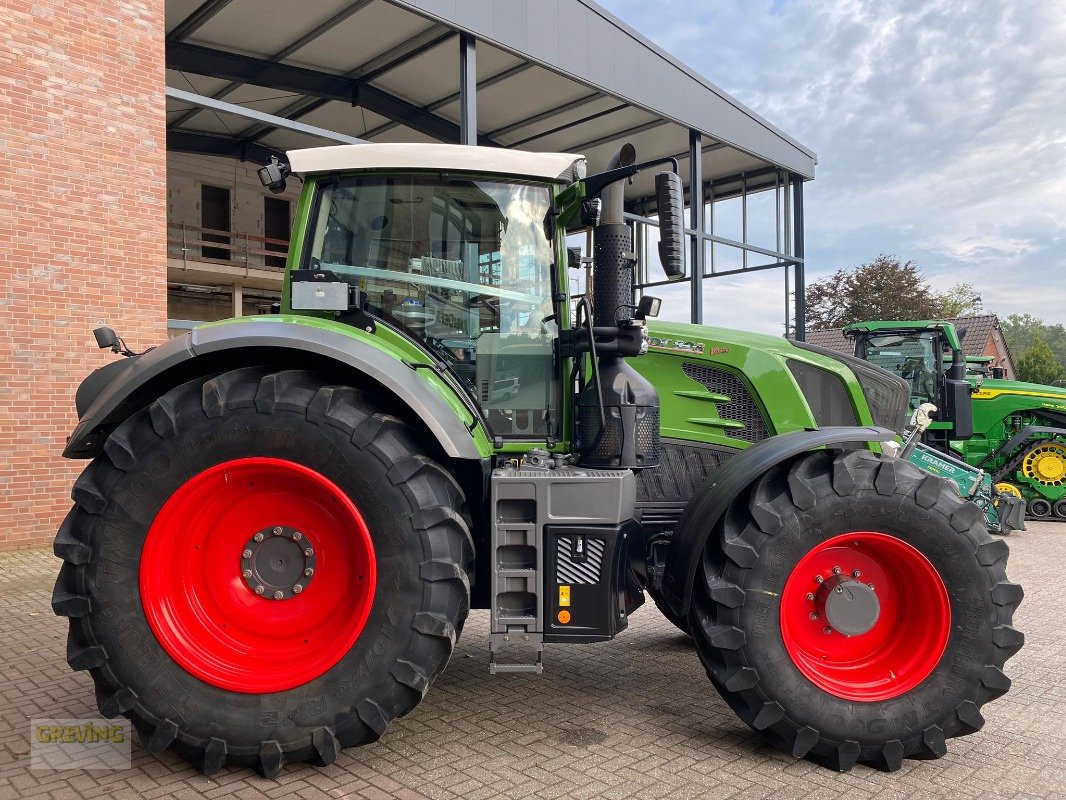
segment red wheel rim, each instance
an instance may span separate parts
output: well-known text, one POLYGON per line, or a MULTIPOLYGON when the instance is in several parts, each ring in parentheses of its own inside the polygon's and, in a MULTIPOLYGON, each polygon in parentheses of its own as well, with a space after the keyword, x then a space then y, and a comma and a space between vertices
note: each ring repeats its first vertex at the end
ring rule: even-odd
POLYGON ((148 531, 140 563, 140 595, 146 618, 162 647, 185 670, 211 685, 236 692, 259 693, 281 691, 305 684, 332 668, 356 642, 370 612, 376 584, 376 559, 368 528, 353 501, 330 480, 303 465, 275 458, 243 458, 219 464, 186 481, 165 503, 148 531), (266 587, 257 595, 255 585, 266 587), (271 596, 284 592, 282 600, 271 596))
POLYGON ((861 531, 836 536, 812 548, 798 563, 786 581, 781 597, 780 622, 784 646, 797 669, 816 686, 835 696, 849 700, 870 702, 890 699, 910 691, 932 673, 946 650, 951 624, 951 613, 946 586, 936 569, 920 551, 902 540, 884 533, 861 531), (863 620, 864 632, 845 635, 830 624, 834 609, 832 595, 839 588, 838 597, 876 597, 877 611, 863 620))

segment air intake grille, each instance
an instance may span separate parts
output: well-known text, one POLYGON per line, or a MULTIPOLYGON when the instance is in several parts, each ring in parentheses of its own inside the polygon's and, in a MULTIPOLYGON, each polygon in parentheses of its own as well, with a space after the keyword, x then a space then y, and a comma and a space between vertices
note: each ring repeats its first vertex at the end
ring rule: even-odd
POLYGON ((586 537, 585 541, 586 551, 586 558, 580 562, 573 561, 572 556, 573 540, 569 537, 560 536, 556 540, 556 583, 571 585, 593 585, 599 583, 605 545, 602 539, 586 537))
POLYGON ((682 367, 686 375, 706 387, 710 392, 730 397, 730 402, 716 404, 719 417, 741 422, 745 427, 741 429, 725 429, 725 434, 729 437, 756 443, 769 437, 768 426, 764 417, 753 397, 740 379, 734 375, 723 370, 696 363, 686 362, 682 367))

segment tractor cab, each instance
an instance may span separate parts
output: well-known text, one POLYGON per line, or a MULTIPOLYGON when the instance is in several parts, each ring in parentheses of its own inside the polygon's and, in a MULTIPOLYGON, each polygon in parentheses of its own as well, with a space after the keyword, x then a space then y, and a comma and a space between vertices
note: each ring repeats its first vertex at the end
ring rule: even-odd
POLYGON ((930 444, 947 453, 949 442, 968 439, 973 435, 972 392, 979 388, 980 377, 971 375, 971 367, 963 353, 959 334, 952 323, 937 321, 872 321, 852 324, 844 328, 844 334, 854 341, 856 356, 875 364, 904 379, 910 386, 912 412, 924 403, 931 403, 939 409, 938 420, 930 425, 926 436, 930 444))

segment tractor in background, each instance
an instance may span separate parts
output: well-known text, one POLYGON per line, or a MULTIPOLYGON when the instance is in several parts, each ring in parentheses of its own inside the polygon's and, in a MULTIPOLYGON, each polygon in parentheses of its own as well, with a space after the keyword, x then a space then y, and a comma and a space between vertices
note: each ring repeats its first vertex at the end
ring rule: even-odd
MULTIPOLYGON (((940 758, 950 739, 982 728, 982 706, 1011 687, 1003 665, 1024 643, 1011 621, 1023 590, 1006 579, 1007 545, 989 535, 981 510, 946 481, 894 456, 891 448, 905 422, 910 389, 903 379, 865 361, 773 337, 656 321, 657 299, 633 296, 633 235, 623 216, 624 181, 643 168, 628 145, 591 176, 581 155, 428 144, 366 144, 295 151, 260 170, 265 185, 280 190, 290 170, 303 178, 279 313, 207 324, 137 356, 108 328, 97 329, 97 343, 126 356, 92 373, 76 392, 77 423, 64 455, 89 460, 53 546, 62 563, 51 603, 68 620, 67 663, 91 675, 102 714, 131 718, 147 751, 175 748, 208 775, 232 764, 275 777, 286 763, 332 764, 343 747, 373 742, 423 698, 447 662, 473 608, 487 609, 489 671, 539 674, 552 644, 592 645, 620 635, 647 594, 694 643, 711 683, 743 721, 784 752, 842 771, 860 762, 895 771, 906 758, 940 758), (593 229, 594 295, 568 296, 566 234, 593 229)), ((677 173, 655 175, 661 261, 668 276, 684 276, 683 194, 677 173)))
POLYGON ((843 330, 855 342, 855 355, 899 375, 909 383, 912 409, 930 401, 944 412, 930 426, 926 436, 929 445, 988 474, 1000 498, 1020 498, 1030 518, 1066 521, 1066 388, 1005 380, 1001 370, 982 358, 963 356, 960 335, 952 323, 937 321, 876 321, 851 324, 843 330))

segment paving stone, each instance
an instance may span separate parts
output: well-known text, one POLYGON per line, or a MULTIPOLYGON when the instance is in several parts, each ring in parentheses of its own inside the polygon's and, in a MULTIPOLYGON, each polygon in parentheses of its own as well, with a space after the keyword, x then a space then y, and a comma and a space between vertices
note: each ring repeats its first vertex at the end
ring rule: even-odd
POLYGON ((1066 797, 1066 594, 1066 525, 1030 522, 1028 531, 1011 535, 1010 578, 1024 585, 1026 597, 1015 617, 1028 642, 1005 670, 1014 682, 1011 692, 983 709, 987 724, 978 734, 950 741, 948 756, 936 761, 906 761, 899 772, 887 774, 862 766, 843 776, 774 751, 742 724, 712 689, 693 646, 649 605, 634 614, 629 629, 613 642, 587 646, 548 646, 544 676, 487 674, 487 612, 473 613, 449 666, 417 709, 394 723, 379 743, 344 751, 334 766, 287 765, 276 781, 266 781, 249 770, 229 769, 207 779, 174 753, 148 754, 134 741, 132 770, 119 772, 37 772, 29 769, 29 720, 35 717, 76 718, 97 716, 90 676, 69 671, 65 663, 66 621, 52 616, 49 598, 59 563, 47 549, 0 554, 0 642, 5 643, 0 670, 0 800, 102 796, 158 798, 269 798, 313 800, 397 797, 406 800, 465 798, 782 798, 903 798, 1066 797))

